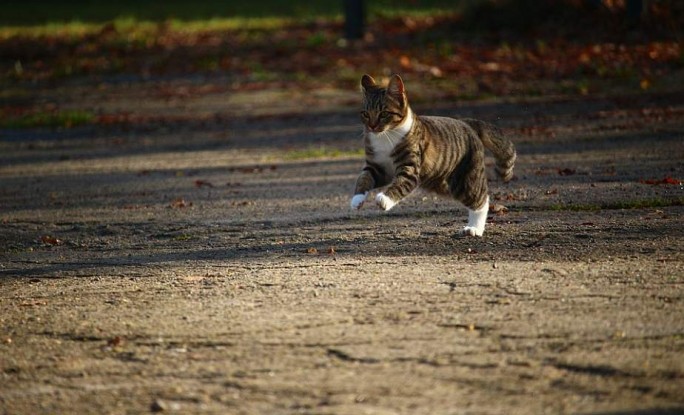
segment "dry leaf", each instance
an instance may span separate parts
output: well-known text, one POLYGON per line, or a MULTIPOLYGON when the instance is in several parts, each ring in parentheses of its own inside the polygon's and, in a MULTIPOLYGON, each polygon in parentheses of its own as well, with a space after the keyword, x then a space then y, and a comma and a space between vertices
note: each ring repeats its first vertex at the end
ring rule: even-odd
POLYGON ((42 235, 40 239, 43 243, 54 246, 57 245, 62 245, 63 241, 57 238, 53 237, 49 235, 42 235))
POLYGON ((501 204, 493 204, 495 205, 490 205, 489 211, 498 215, 504 215, 508 212, 508 208, 505 206, 501 204))
POLYGON ((192 205, 191 201, 190 203, 186 202, 183 198, 176 198, 175 200, 170 203, 170 207, 173 208, 185 208, 191 206, 193 206, 192 205))
POLYGON ((199 180, 195 180, 195 186, 199 188, 204 187, 214 187, 212 183, 208 181, 197 179, 199 180))
POLYGON ((669 176, 666 176, 662 179, 652 179, 640 180, 640 183, 652 185, 659 185, 663 184, 672 185, 679 185, 683 184, 681 180, 675 179, 669 176))
POLYGON ((120 336, 116 336, 108 340, 107 345, 110 347, 114 348, 122 346, 124 342, 124 339, 120 336))

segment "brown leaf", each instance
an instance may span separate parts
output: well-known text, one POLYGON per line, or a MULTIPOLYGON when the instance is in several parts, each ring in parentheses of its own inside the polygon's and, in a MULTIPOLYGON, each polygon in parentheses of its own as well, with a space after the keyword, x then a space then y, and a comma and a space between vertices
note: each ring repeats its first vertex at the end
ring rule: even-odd
POLYGON ((198 179, 194 181, 195 186, 199 188, 206 187, 214 187, 212 183, 208 181, 198 179))
POLYGON ((113 348, 122 346, 124 344, 125 340, 120 336, 115 336, 107 341, 107 345, 110 347, 114 347, 113 348))
POLYGON ((239 172, 246 174, 255 173, 262 173, 264 169, 262 169, 264 168, 259 166, 256 166, 252 167, 247 167, 241 168, 240 167, 239 172))
POLYGON ((331 246, 330 248, 329 246, 327 253, 331 255, 337 254, 336 253, 335 247, 331 246))
POLYGON ((305 251, 309 254, 318 254, 318 250, 314 247, 310 247, 305 251))
POLYGON ((187 202, 182 198, 177 198, 171 202, 170 205, 171 208, 185 208, 193 205, 192 204, 191 202, 187 202))
POLYGON ((47 301, 25 301, 21 303, 18 305, 24 307, 29 307, 38 306, 47 305, 47 301))
POLYGON ((40 237, 40 240, 45 244, 51 245, 53 246, 58 245, 62 245, 63 241, 59 239, 49 235, 44 235, 40 237))
POLYGON ((675 179, 669 176, 666 176, 662 179, 652 179, 640 180, 640 183, 652 185, 659 185, 663 184, 670 185, 681 185, 683 181, 676 179, 675 179))
POLYGON ((504 215, 508 212, 508 208, 505 206, 501 204, 493 204, 495 205, 490 205, 489 210, 489 211, 498 215, 504 215))

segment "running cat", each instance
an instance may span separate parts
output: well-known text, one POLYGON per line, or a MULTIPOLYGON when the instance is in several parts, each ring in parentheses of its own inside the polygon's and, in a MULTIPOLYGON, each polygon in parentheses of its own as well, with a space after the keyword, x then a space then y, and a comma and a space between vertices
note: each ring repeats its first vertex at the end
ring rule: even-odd
POLYGON ((384 191, 377 194, 375 201, 386 212, 418 187, 443 195, 450 195, 468 208, 468 223, 460 233, 471 236, 482 236, 489 208, 488 186, 485 171, 485 147, 492 152, 496 160, 496 171, 503 181, 509 181, 513 176, 513 168, 516 157, 514 145, 495 127, 480 120, 416 115, 409 106, 404 84, 399 75, 393 75, 386 87, 379 86, 371 76, 365 74, 360 81, 364 95, 361 117, 365 127, 364 139, 366 159, 365 164, 357 180, 350 208, 360 209, 372 189, 388 186, 384 191))

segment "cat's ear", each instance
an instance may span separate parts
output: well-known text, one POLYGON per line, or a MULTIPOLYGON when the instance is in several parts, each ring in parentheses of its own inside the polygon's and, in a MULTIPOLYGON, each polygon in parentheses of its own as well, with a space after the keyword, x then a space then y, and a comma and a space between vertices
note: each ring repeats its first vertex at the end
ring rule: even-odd
POLYGON ((400 76, 394 73, 390 79, 387 89, 388 93, 393 96, 403 101, 405 92, 404 84, 400 76))
POLYGON ((364 74, 361 80, 361 86, 362 86, 364 90, 366 90, 377 85, 376 82, 370 75, 364 74))

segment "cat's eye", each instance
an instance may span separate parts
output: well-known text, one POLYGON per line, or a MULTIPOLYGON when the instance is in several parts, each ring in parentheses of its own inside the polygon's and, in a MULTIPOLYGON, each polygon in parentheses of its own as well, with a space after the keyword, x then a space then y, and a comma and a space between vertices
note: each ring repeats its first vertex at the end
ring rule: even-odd
POLYGON ((381 111, 380 114, 380 118, 385 119, 391 118, 394 114, 394 113, 387 111, 381 111))
POLYGON ((362 118, 367 120, 367 119, 371 118, 369 116, 369 113, 366 111, 361 111, 360 114, 362 118))

